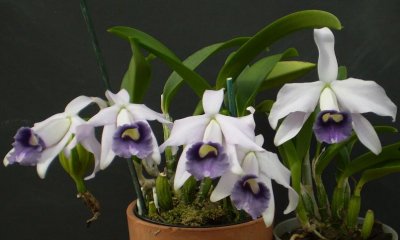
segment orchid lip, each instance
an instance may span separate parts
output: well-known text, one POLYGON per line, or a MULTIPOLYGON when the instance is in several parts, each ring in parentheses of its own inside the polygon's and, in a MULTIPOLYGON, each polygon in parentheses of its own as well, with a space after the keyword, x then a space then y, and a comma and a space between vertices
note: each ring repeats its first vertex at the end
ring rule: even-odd
POLYGON ((20 165, 29 166, 33 166, 37 164, 40 157, 43 151, 46 147, 44 142, 40 136, 34 132, 31 128, 25 127, 21 127, 17 132, 14 138, 15 142, 13 144, 14 150, 8 158, 8 162, 11 164, 15 163, 19 163, 20 165))
POLYGON ((226 154, 223 147, 219 143, 209 142, 199 142, 192 145, 189 149, 186 154, 187 160, 186 167, 188 172, 192 174, 198 181, 206 177, 213 178, 219 177, 228 170, 230 165, 226 154))
POLYGON ((342 112, 334 110, 325 110, 327 111, 322 111, 318 114, 317 119, 314 123, 313 129, 315 134, 317 138, 320 142, 325 142, 329 144, 336 143, 346 140, 350 136, 352 132, 352 119, 350 114, 346 112, 342 112))
POLYGON ((250 214, 253 219, 255 219, 260 216, 268 208, 271 197, 271 193, 267 186, 263 183, 258 181, 257 176, 250 174, 244 176, 236 182, 233 188, 231 195, 231 199, 234 204, 237 208, 245 211, 250 214))
POLYGON ((130 124, 126 124, 119 127, 114 134, 113 138, 112 149, 118 156, 126 158, 136 156, 143 159, 149 156, 153 151, 153 145, 152 140, 151 129, 148 124, 142 121, 141 121, 130 124))

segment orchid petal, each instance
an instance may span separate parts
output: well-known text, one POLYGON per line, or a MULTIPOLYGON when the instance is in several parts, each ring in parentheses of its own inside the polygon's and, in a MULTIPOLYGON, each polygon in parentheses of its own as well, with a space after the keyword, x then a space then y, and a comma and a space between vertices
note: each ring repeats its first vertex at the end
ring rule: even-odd
POLYGON ((299 197, 297 193, 290 185, 290 171, 279 161, 278 156, 274 153, 266 151, 261 153, 257 153, 257 158, 258 156, 261 172, 281 185, 288 189, 289 203, 287 207, 283 213, 286 214, 296 209, 298 203, 299 197))
POLYGON ((273 105, 268 119, 272 128, 276 129, 279 119, 283 118, 293 112, 305 112, 309 113, 314 111, 318 102, 321 91, 326 83, 319 81, 314 82, 306 83, 298 83, 286 84, 282 87, 278 93, 276 102, 273 105))
POLYGON ((175 174, 174 183, 174 190, 179 190, 190 176, 191 176, 190 173, 188 173, 186 169, 187 157, 187 151, 190 149, 191 145, 187 145, 183 150, 178 162, 175 174))
POLYGON ((115 104, 120 105, 128 104, 130 101, 129 93, 124 89, 122 89, 116 94, 112 93, 111 91, 107 90, 105 94, 107 99, 108 99, 111 104, 115 104))
POLYGON ((78 96, 78 97, 74 99, 67 105, 65 109, 65 113, 72 115, 76 115, 82 110, 90 104, 93 103, 97 103, 100 108, 103 108, 107 106, 106 102, 101 99, 96 97, 78 96))
POLYGON ((66 118, 66 114, 64 113, 58 113, 40 122, 34 124, 34 125, 31 129, 35 131, 36 132, 37 130, 42 128, 48 125, 49 123, 55 121, 53 120, 58 120, 64 118, 66 118))
POLYGON ((204 142, 209 142, 222 143, 223 138, 222 135, 221 129, 219 125, 215 120, 211 120, 207 127, 206 127, 203 139, 204 142))
POLYGON ((330 111, 332 110, 339 111, 339 107, 338 104, 337 99, 334 92, 328 87, 327 87, 321 92, 320 99, 320 110, 323 111, 330 111))
POLYGON ((374 153, 377 155, 381 152, 382 149, 380 141, 376 132, 375 132, 374 128, 368 120, 360 114, 352 114, 353 124, 353 128, 359 139, 362 144, 364 145, 374 153))
POLYGON ((336 81, 331 84, 331 87, 335 93, 337 98, 340 105, 343 109, 352 113, 360 113, 373 112, 379 115, 384 116, 391 116, 394 122, 396 117, 397 109, 396 105, 390 100, 386 94, 384 89, 375 82, 373 81, 366 81, 358 79, 351 78, 344 80, 340 81, 336 81))
POLYGON ((101 146, 95 136, 94 132, 93 130, 93 134, 86 138, 81 141, 82 146, 94 155, 94 168, 92 172, 89 176, 85 177, 85 180, 93 179, 91 178, 95 177, 95 175, 100 169, 101 148, 101 146))
POLYGON ((41 156, 38 160, 37 168, 37 172, 40 178, 45 178, 46 173, 48 168, 50 164, 54 159, 65 147, 70 139, 72 135, 72 132, 68 131, 59 142, 55 145, 49 148, 47 148, 43 151, 41 156))
POLYGON ((255 154, 253 153, 255 152, 249 152, 245 157, 242 164, 243 172, 244 170, 245 174, 249 174, 254 175, 258 177, 259 175, 259 165, 255 154))
POLYGON ((319 51, 318 66, 318 75, 320 80, 324 82, 331 82, 337 80, 338 69, 338 65, 337 60, 335 55, 334 44, 334 36, 330 29, 325 27, 326 28, 316 29, 314 31, 314 39, 319 51))
POLYGON ((252 107, 248 107, 247 110, 251 113, 247 115, 239 118, 240 119, 246 123, 250 128, 255 129, 256 123, 255 125, 254 116, 255 109, 252 107))
POLYGON ((11 155, 11 153, 15 151, 14 148, 10 150, 6 155, 3 160, 3 163, 6 168, 9 164, 9 160, 8 159, 11 155))
POLYGON ((110 124, 116 124, 118 114, 121 109, 117 106, 110 106, 112 107, 105 108, 100 111, 88 121, 88 125, 89 124, 95 127, 100 126, 102 126, 110 124))
POLYGON ((205 113, 211 115, 218 114, 222 104, 224 96, 224 89, 221 89, 217 91, 211 90, 206 90, 203 95, 202 102, 203 108, 205 113))
POLYGON ((227 144, 229 145, 225 145, 226 153, 230 162, 231 166, 231 171, 236 174, 243 174, 244 172, 238 159, 238 157, 235 146, 233 145, 227 144))
POLYGON ((296 136, 299 132, 304 124, 310 116, 311 112, 308 113, 304 112, 294 112, 292 113, 291 113, 284 119, 282 123, 279 127, 276 133, 274 140, 274 145, 278 146, 282 144, 296 136))
POLYGON ((218 114, 216 118, 223 133, 225 141, 229 144, 235 145, 239 145, 250 150, 259 151, 264 150, 253 141, 254 137, 254 129, 250 126, 249 126, 243 121, 237 118, 235 118, 218 114))
POLYGON ((155 161, 158 164, 162 163, 161 162, 161 158, 160 151, 159 149, 157 140, 153 132, 151 132, 152 141, 153 149, 151 156, 151 159, 155 161))
POLYGON ((152 110, 143 104, 129 104, 126 108, 129 110, 133 117, 136 121, 140 120, 144 120, 149 121, 156 120, 161 123, 165 123, 167 124, 172 123, 166 119, 165 118, 163 115, 157 112, 152 110))
POLYGON ((263 219, 267 227, 271 226, 273 223, 274 218, 275 214, 275 202, 273 190, 272 185, 272 183, 270 179, 262 175, 261 174, 260 178, 262 182, 266 185, 269 190, 270 188, 270 199, 268 208, 262 213, 263 219))
POLYGON ((264 142, 264 138, 262 134, 260 134, 255 137, 255 142, 258 146, 262 147, 264 142))
POLYGON ((113 136, 116 130, 116 126, 112 124, 111 124, 104 126, 102 136, 101 152, 100 165, 100 169, 104 169, 109 166, 111 162, 112 162, 115 156, 115 154, 112 149, 113 136))
POLYGON ((160 147, 160 151, 163 152, 167 146, 177 146, 194 143, 195 142, 201 141, 206 127, 210 120, 209 118, 203 115, 195 116, 188 117, 181 119, 175 121, 170 136, 160 147))
POLYGON ((61 141, 70 129, 71 124, 71 120, 66 118, 62 118, 64 119, 56 119, 47 123, 48 124, 40 128, 38 128, 34 130, 43 140, 47 148, 51 147, 61 141))
POLYGON ((129 111, 126 109, 124 108, 120 110, 117 116, 117 119, 116 123, 117 127, 122 126, 128 124, 133 124, 131 123, 135 122, 133 117, 129 111))
POLYGON ((215 188, 211 194, 210 199, 211 202, 216 202, 220 200, 229 196, 230 195, 235 184, 238 180, 240 176, 229 171, 224 174, 221 177, 218 183, 215 188))

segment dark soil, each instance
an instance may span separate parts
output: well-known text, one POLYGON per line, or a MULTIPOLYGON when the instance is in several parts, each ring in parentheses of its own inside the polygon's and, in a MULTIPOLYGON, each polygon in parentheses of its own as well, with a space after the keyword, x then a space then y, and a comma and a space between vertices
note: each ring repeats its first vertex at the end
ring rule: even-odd
MULTIPOLYGON (((305 233, 303 229, 298 229, 291 232, 285 233, 282 237, 281 235, 282 240, 290 240, 291 236, 296 234, 300 235, 297 237, 293 240, 321 240, 321 238, 317 237, 315 234, 311 233, 305 233)), ((392 234, 388 233, 384 233, 382 228, 382 224, 378 222, 375 222, 371 235, 368 239, 369 240, 392 240, 393 238, 392 234)), ((328 239, 333 240, 363 240, 361 236, 360 232, 355 232, 346 236, 339 236, 331 237, 328 239)))

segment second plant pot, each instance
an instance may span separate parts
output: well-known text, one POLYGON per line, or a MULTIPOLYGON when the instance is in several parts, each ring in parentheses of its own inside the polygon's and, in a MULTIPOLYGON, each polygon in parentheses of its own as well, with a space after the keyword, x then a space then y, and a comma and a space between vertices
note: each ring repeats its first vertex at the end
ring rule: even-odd
MULTIPOLYGON (((275 226, 273 232, 275 239, 276 240, 282 240, 281 237, 283 235, 288 232, 290 232, 300 227, 300 225, 299 221, 295 218, 291 218, 280 223, 275 226)), ((383 231, 386 233, 391 233, 393 237, 392 239, 394 240, 398 240, 398 235, 395 230, 388 226, 383 224, 383 231)), ((359 222, 362 223, 363 219, 361 218, 360 217, 359 222)))
POLYGON ((127 209, 127 217, 130 240, 223 240, 245 240, 249 239, 254 240, 273 240, 272 227, 267 228, 264 223, 262 218, 252 221, 244 223, 232 225, 216 227, 186 227, 170 226, 149 222, 138 217, 134 214, 135 202, 132 202, 127 209))

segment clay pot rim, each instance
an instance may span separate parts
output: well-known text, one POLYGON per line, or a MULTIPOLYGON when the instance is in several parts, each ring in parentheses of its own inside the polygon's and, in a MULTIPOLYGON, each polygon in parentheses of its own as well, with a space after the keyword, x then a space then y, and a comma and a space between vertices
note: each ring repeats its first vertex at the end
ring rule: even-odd
POLYGON ((241 223, 215 226, 211 226, 193 227, 181 225, 171 225, 157 222, 135 215, 133 209, 136 205, 136 201, 132 201, 129 205, 126 211, 127 216, 131 219, 135 219, 139 222, 144 225, 151 226, 158 225, 156 226, 162 229, 170 229, 172 228, 185 230, 190 231, 216 231, 222 229, 226 229, 239 228, 259 223, 260 221, 264 222, 262 217, 255 220, 253 220, 241 223))

